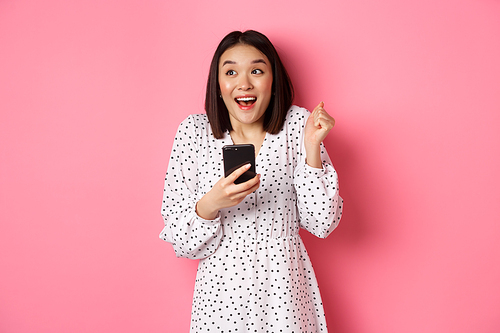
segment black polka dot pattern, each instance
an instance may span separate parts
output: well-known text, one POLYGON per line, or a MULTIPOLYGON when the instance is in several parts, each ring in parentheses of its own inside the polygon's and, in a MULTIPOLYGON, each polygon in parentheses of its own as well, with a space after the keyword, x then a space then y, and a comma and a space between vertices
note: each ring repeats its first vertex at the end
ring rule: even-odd
POLYGON ((222 147, 232 143, 229 133, 219 140, 214 138, 205 115, 190 115, 179 127, 174 143, 166 177, 162 209, 165 226, 159 238, 171 243, 177 256, 194 259, 200 259, 196 279, 191 318, 191 332, 327 332, 326 323, 320 293, 310 259, 299 235, 299 229, 303 228, 321 238, 327 237, 337 226, 341 218, 343 201, 339 195, 338 177, 323 146, 322 149, 323 169, 310 168, 305 162, 305 152, 303 144, 303 129, 310 112, 292 105, 283 128, 277 135, 267 134, 256 160, 257 172, 261 174, 261 187, 236 206, 221 210, 215 220, 204 220, 195 213, 195 204, 223 175, 222 147))

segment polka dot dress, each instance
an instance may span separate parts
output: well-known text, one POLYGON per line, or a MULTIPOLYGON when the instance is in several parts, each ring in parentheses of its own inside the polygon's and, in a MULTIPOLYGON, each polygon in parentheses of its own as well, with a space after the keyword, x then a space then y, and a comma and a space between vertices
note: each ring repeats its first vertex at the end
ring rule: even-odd
POLYGON ((191 319, 191 332, 327 332, 326 323, 320 293, 311 262, 299 234, 299 229, 303 228, 321 238, 327 237, 340 221, 343 201, 339 195, 337 175, 326 152, 322 146, 323 169, 312 168, 305 164, 305 152, 303 144, 303 130, 309 111, 292 105, 283 128, 276 136, 267 133, 256 160, 256 169, 261 175, 261 184, 258 190, 245 198, 239 205, 221 210, 215 220, 204 220, 195 213, 196 202, 223 176, 222 147, 233 143, 228 132, 223 139, 215 139, 205 114, 191 115, 181 123, 175 138, 166 179, 162 209, 165 226, 159 237, 172 244, 177 256, 193 259, 200 259, 195 283, 191 319))

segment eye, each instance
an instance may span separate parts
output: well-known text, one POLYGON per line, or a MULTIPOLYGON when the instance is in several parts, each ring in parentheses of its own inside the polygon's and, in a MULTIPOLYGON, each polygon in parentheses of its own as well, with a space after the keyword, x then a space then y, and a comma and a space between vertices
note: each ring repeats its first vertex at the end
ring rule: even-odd
POLYGON ((260 69, 254 69, 252 72, 252 74, 263 74, 264 72, 260 69))
POLYGON ((225 74, 229 76, 237 75, 235 74, 237 73, 233 70, 228 70, 225 74))

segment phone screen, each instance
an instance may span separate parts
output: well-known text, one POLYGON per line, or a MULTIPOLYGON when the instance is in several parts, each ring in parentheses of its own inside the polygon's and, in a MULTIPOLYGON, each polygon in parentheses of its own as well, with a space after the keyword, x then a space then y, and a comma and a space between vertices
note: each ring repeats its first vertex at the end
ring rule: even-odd
POLYGON ((251 144, 242 144, 238 145, 228 145, 223 147, 224 172, 226 177, 240 167, 246 164, 250 163, 251 165, 250 169, 236 179, 235 184, 243 183, 251 179, 256 176, 255 161, 255 147, 251 144))

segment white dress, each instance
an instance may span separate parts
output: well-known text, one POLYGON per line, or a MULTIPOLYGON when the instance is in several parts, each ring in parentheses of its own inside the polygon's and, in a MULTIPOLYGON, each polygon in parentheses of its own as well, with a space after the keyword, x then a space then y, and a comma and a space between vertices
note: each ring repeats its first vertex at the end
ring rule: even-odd
POLYGON ((222 146, 233 144, 228 131, 222 139, 215 139, 205 114, 190 115, 180 125, 175 138, 165 182, 162 210, 165 226, 159 237, 172 244, 177 257, 200 259, 196 278, 191 317, 191 332, 327 332, 326 322, 319 289, 311 262, 299 234, 299 229, 303 228, 321 238, 327 237, 340 221, 343 201, 339 195, 337 175, 323 146, 322 151, 323 169, 310 168, 305 162, 305 152, 303 142, 303 130, 310 111, 292 105, 282 130, 276 135, 267 133, 256 160, 256 171, 261 174, 261 184, 258 190, 245 198, 239 205, 221 210, 216 220, 204 220, 195 213, 195 204, 223 175, 222 146))

